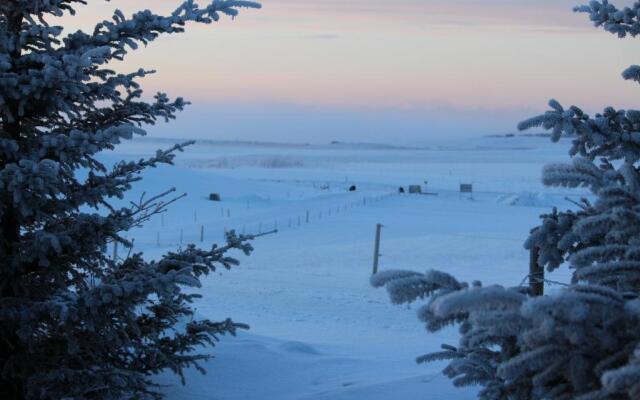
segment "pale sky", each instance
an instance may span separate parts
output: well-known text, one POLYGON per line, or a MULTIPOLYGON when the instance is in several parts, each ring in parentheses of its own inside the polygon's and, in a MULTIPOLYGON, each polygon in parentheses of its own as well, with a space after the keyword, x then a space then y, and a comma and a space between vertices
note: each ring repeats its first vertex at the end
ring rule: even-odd
MULTIPOLYGON (((325 143, 331 140, 414 143, 438 138, 513 132, 519 120, 546 110, 546 101, 552 97, 566 105, 577 104, 592 113, 610 104, 616 107, 638 107, 639 88, 619 76, 628 65, 640 63, 639 42, 633 39, 621 40, 592 26, 585 14, 574 14, 571 9, 581 0, 347 0, 264 0, 262 10, 244 10, 237 19, 207 26, 190 25, 186 34, 164 37, 131 55, 118 69, 125 71, 144 67, 159 70, 144 86, 148 94, 160 90, 189 99, 195 104, 172 124, 150 130, 160 136, 325 143)), ((79 17, 64 22, 87 28, 119 7, 127 14, 143 8, 165 13, 179 4, 178 0, 114 0, 81 8, 79 17)), ((617 5, 629 5, 632 0, 617 0, 617 5)))

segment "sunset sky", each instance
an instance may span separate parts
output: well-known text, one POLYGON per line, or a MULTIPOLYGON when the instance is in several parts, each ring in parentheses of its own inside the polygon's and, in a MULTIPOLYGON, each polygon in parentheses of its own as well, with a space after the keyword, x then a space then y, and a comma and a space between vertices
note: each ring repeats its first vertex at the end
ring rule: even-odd
MULTIPOLYGON (((227 20, 211 26, 190 26, 187 34, 165 37, 132 54, 118 69, 154 68, 159 72, 144 82, 148 94, 160 90, 186 97, 195 104, 176 122, 150 130, 160 136, 325 143, 331 140, 414 143, 435 139, 512 132, 519 120, 545 110, 547 100, 552 97, 566 105, 577 104, 592 113, 610 104, 616 107, 637 107, 640 88, 619 78, 622 70, 631 64, 640 64, 637 39, 621 40, 593 27, 584 14, 573 14, 572 9, 580 0, 370 0, 264 0, 262 10, 245 10, 235 21, 227 20)), ((68 26, 87 28, 119 8, 128 13, 145 8, 166 13, 179 4, 179 0, 114 0, 81 8, 78 17, 64 22, 68 26)), ((629 5, 632 1, 617 1, 618 5, 629 5)))

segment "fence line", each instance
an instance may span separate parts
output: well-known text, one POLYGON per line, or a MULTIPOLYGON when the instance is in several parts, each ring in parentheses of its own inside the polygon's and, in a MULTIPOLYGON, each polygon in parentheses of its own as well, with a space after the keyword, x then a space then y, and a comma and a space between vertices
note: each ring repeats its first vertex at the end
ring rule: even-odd
MULTIPOLYGON (((206 223, 204 215, 197 210, 193 210, 193 228, 186 226, 164 229, 172 224, 166 219, 165 212, 160 215, 159 227, 154 240, 151 232, 144 232, 150 235, 147 242, 139 240, 137 244, 150 245, 154 244, 158 247, 181 247, 187 244, 194 244, 208 242, 219 242, 224 239, 227 232, 232 229, 239 234, 244 235, 248 234, 254 235, 263 233, 263 228, 273 227, 275 232, 297 229, 316 221, 327 220, 346 212, 350 209, 367 206, 373 203, 379 202, 398 195, 395 190, 379 196, 366 196, 357 201, 350 200, 341 204, 332 204, 305 209, 292 215, 286 215, 273 219, 266 216, 261 216, 249 224, 243 220, 254 218, 250 215, 240 216, 235 212, 236 218, 241 220, 237 223, 232 221, 232 209, 224 206, 220 207, 220 216, 222 220, 206 223), (221 227, 222 221, 226 221, 225 225, 221 227)), ((112 257, 118 257, 117 242, 114 242, 107 251, 113 252, 112 257)), ((494 193, 500 194, 504 192, 476 191, 483 194, 494 193)), ((466 237, 471 235, 452 234, 452 236, 466 237)), ((510 240, 507 238, 486 238, 493 239, 510 240)), ((446 193, 455 191, 442 190, 441 192, 446 193)), ((252 208, 247 200, 247 209, 252 208)))
POLYGON ((208 224, 203 221, 204 217, 196 211, 193 212, 193 229, 185 226, 168 229, 163 229, 168 223, 162 213, 160 227, 155 236, 155 241, 138 241, 138 245, 143 244, 147 245, 152 244, 158 247, 183 247, 188 244, 220 241, 224 239, 227 232, 233 230, 239 234, 262 234, 264 229, 278 231, 297 229, 313 223, 328 220, 333 216, 339 216, 341 212, 346 212, 349 208, 364 207, 390 198, 398 194, 394 192, 376 196, 366 196, 355 202, 315 207, 306 210, 296 215, 283 216, 270 219, 265 216, 250 224, 240 221, 234 225, 229 220, 232 214, 230 208, 221 207, 220 212, 223 219, 228 221, 222 226, 216 226, 220 221, 208 224))

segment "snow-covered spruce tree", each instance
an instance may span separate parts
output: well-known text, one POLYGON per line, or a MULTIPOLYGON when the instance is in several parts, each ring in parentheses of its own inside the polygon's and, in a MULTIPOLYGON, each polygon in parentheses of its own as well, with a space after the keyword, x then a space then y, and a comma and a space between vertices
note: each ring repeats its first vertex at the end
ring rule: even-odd
POLYGON ((182 376, 183 368, 196 366, 206 357, 196 352, 201 345, 213 345, 218 336, 245 327, 230 320, 222 322, 195 320, 190 303, 198 296, 182 291, 185 286, 199 286, 199 278, 219 266, 229 268, 238 262, 224 254, 231 248, 250 253, 249 238, 228 234, 226 245, 204 251, 191 246, 151 263, 137 254, 116 261, 108 259, 101 249, 112 241, 131 247, 122 233, 148 220, 172 202, 171 191, 147 199, 143 198, 127 209, 115 206, 146 168, 170 163, 181 144, 139 162, 122 162, 110 168, 98 161, 96 154, 138 134, 144 134, 144 126, 171 119, 187 104, 180 98, 172 100, 160 92, 152 101, 144 101, 138 81, 153 71, 140 70, 125 74, 115 72, 111 66, 132 51, 164 34, 181 33, 188 22, 211 23, 223 15, 234 17, 242 7, 260 7, 252 1, 210 0, 202 8, 192 0, 184 1, 171 15, 161 16, 145 10, 126 18, 119 10, 88 33, 79 31, 63 36, 63 28, 54 24, 59 17, 74 14, 74 7, 86 5, 87 0, 1 0, 0 6, 0 399, 129 399, 160 398, 151 376, 168 369, 182 376))
MULTIPOLYGON (((389 271, 372 276, 371 283, 377 287, 386 286, 394 303, 407 303, 426 298, 428 303, 419 309, 419 316, 432 332, 450 324, 460 324, 461 339, 458 346, 443 345, 443 351, 418 358, 419 362, 443 359, 450 361, 444 372, 458 385, 481 385, 480 399, 640 399, 640 111, 607 109, 591 118, 577 107, 564 108, 552 99, 550 112, 520 123, 520 130, 539 127, 551 130, 554 141, 565 135, 574 137, 570 153, 573 162, 566 165, 549 165, 542 171, 545 185, 572 188, 582 187, 591 190, 594 201, 581 200, 576 211, 554 211, 542 217, 542 224, 534 229, 524 245, 528 249, 539 247, 540 253, 539 264, 552 271, 567 264, 573 271, 572 279, 565 288, 546 296, 531 297, 525 287, 508 288, 462 283, 446 273, 431 271, 425 274, 406 271, 389 271)), ((640 35, 640 0, 631 7, 620 10, 606 1, 591 1, 589 5, 577 7, 576 11, 588 13, 595 24, 621 37, 640 35)), ((640 66, 632 66, 622 73, 625 79, 640 81, 640 66)))

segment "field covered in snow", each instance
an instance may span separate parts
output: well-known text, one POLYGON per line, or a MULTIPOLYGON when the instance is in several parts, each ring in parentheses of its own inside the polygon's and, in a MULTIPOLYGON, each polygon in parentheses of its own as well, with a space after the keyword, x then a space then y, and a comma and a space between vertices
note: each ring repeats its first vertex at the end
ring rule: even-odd
MULTIPOLYGON (((552 144, 546 138, 511 138, 484 138, 413 148, 359 144, 301 145, 219 142, 201 142, 179 156, 176 166, 149 171, 131 194, 156 193, 173 186, 189 195, 173 206, 167 214, 130 233, 136 248, 151 259, 187 243, 221 243, 225 228, 247 233, 265 232, 278 228, 278 233, 257 239, 253 256, 238 255, 242 266, 207 277, 201 290, 205 297, 196 305, 198 314, 216 321, 229 317, 252 326, 236 338, 224 338, 206 367, 209 374, 189 373, 186 388, 170 375, 161 377, 170 400, 203 399, 314 399, 475 399, 474 388, 456 389, 440 372, 444 364, 415 365, 415 356, 438 350, 441 343, 457 344, 456 329, 428 335, 411 308, 390 305, 386 292, 370 287, 375 224, 383 223, 380 269, 444 270, 459 278, 513 286, 520 284, 527 273, 528 255, 522 244, 541 213, 572 206, 564 197, 579 198, 582 193, 545 188, 540 183, 541 168, 547 163, 568 161, 568 141, 552 144), (438 195, 398 195, 398 187, 428 182, 424 190, 438 195), (474 184, 473 196, 457 193, 461 182, 474 184), (209 193, 220 193, 222 202, 208 201, 209 193), (357 192, 346 190, 356 184, 357 192)), ((120 148, 106 160, 141 158, 169 145, 166 141, 138 140, 120 148)), ((550 278, 566 282, 568 273, 562 270, 550 278)))

